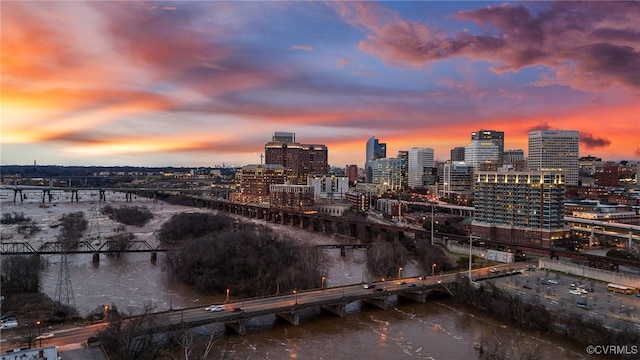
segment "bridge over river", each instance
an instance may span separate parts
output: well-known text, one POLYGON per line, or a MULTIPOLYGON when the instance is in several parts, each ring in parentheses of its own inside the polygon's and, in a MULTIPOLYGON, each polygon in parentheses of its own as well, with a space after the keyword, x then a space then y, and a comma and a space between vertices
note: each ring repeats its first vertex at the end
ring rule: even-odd
MULTIPOLYGON (((359 301, 387 310, 390 296, 396 296, 400 299, 424 303, 435 293, 452 294, 451 287, 459 275, 469 276, 466 270, 462 272, 431 276, 396 279, 370 283, 367 289, 361 284, 324 288, 315 290, 285 294, 253 299, 238 300, 223 304, 225 310, 217 312, 209 312, 202 306, 156 313, 149 315, 154 331, 159 332, 171 331, 216 323, 224 323, 225 327, 241 334, 246 334, 246 324, 256 317, 272 315, 282 318, 294 325, 300 325, 300 314, 304 311, 315 308, 321 308, 322 312, 345 317, 347 304, 359 301)), ((487 267, 471 271, 471 278, 475 281, 496 277, 487 267)), ((522 264, 506 264, 499 267, 512 272, 522 271, 527 265, 522 264)), ((501 274, 510 273, 502 270, 501 274)))

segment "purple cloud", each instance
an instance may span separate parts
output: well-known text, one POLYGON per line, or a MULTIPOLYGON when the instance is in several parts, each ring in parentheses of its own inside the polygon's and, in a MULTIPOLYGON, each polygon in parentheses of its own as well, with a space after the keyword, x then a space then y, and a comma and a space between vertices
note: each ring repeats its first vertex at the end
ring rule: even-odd
POLYGON ((584 148, 590 149, 602 147, 606 147, 610 145, 612 141, 602 138, 595 138, 591 133, 585 132, 580 132, 580 143, 586 147, 584 148))

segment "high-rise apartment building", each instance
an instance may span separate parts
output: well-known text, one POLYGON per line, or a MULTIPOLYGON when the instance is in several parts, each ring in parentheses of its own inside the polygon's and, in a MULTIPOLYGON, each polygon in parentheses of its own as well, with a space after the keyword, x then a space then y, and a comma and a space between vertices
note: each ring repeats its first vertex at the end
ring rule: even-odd
POLYGON ((569 229, 565 227, 564 216, 564 204, 565 186, 563 174, 556 172, 549 172, 529 171, 525 172, 509 171, 493 171, 489 172, 477 172, 474 176, 474 203, 475 211, 472 226, 473 234, 482 238, 511 245, 530 245, 548 248, 554 245, 554 241, 564 239, 569 236, 569 229))
POLYGON ((402 172, 404 160, 399 158, 382 158, 371 161, 372 177, 372 183, 378 186, 378 189, 382 191, 398 191, 402 189, 402 185, 405 181, 402 177, 402 172))
POLYGON ((524 150, 520 149, 516 149, 514 150, 508 150, 504 151, 503 156, 503 163, 508 164, 514 164, 519 163, 524 161, 524 150))
POLYGON ((529 132, 528 153, 527 165, 529 170, 534 171, 542 171, 547 172, 554 171, 561 172, 564 176, 564 181, 567 186, 578 186, 579 164, 579 131, 573 130, 537 130, 529 132))
POLYGON ((480 130, 471 133, 471 140, 488 140, 498 146, 499 162, 503 161, 504 143, 504 132, 500 131, 492 130, 480 130))
POLYGON ((408 152, 408 164, 407 168, 408 186, 412 189, 423 189, 428 185, 432 185, 430 181, 434 178, 432 175, 435 162, 434 161, 434 150, 431 148, 421 148, 413 147, 408 152))
POLYGON ((287 183, 305 185, 309 174, 326 174, 328 171, 328 150, 325 145, 313 144, 302 144, 295 142, 295 134, 291 133, 275 132, 272 141, 265 145, 265 164, 280 164, 285 168, 287 177, 287 183), (294 140, 292 143, 288 140, 294 140))

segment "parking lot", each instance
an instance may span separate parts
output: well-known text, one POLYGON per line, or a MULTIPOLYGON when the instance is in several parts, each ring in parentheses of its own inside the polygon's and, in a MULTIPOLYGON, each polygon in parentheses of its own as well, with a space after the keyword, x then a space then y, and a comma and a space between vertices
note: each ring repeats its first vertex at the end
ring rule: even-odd
POLYGON ((523 273, 510 276, 500 277, 493 280, 497 285, 504 289, 518 294, 526 301, 538 301, 549 309, 574 311, 578 314, 592 316, 601 318, 607 326, 614 327, 621 321, 634 323, 636 329, 640 332, 640 297, 609 292, 606 287, 606 283, 545 270, 538 269, 534 271, 523 271, 523 273))

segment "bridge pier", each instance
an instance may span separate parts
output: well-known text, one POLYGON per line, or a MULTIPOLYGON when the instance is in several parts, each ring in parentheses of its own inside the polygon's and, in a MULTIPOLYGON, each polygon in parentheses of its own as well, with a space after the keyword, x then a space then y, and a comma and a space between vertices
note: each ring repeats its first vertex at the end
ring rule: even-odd
POLYGON ((98 253, 94 253, 92 257, 92 263, 95 264, 99 264, 100 260, 100 254, 98 253))
POLYGON ((295 326, 299 326, 299 313, 297 312, 292 311, 288 312, 282 312, 275 314, 279 317, 285 320, 291 324, 295 326))
POLYGON ((154 265, 156 263, 157 259, 157 252, 151 252, 151 261, 154 265))
POLYGON ((342 304, 323 305, 322 304, 321 309, 325 310, 336 315, 340 317, 345 317, 346 315, 346 304, 344 303, 340 303, 342 304))
POLYGON ((370 304, 383 310, 387 310, 389 306, 388 302, 387 301, 387 297, 385 294, 385 296, 378 298, 363 298, 362 301, 366 303, 370 304))
POLYGON ((415 302, 424 303, 426 303, 427 295, 426 297, 426 292, 422 291, 417 292, 403 293, 398 293, 398 298, 404 298, 409 299, 415 302))
POLYGON ((225 322, 225 329, 228 329, 233 331, 240 335, 246 335, 247 332, 245 322, 247 321, 227 321, 229 322, 225 322))
POLYGON ((21 204, 24 200, 24 199, 23 195, 22 190, 16 189, 14 189, 14 199, 13 201, 15 205, 16 201, 16 198, 18 193, 20 194, 21 204))
POLYGON ((104 189, 100 189, 99 192, 99 200, 100 202, 105 201, 106 201, 106 196, 105 191, 104 189))

